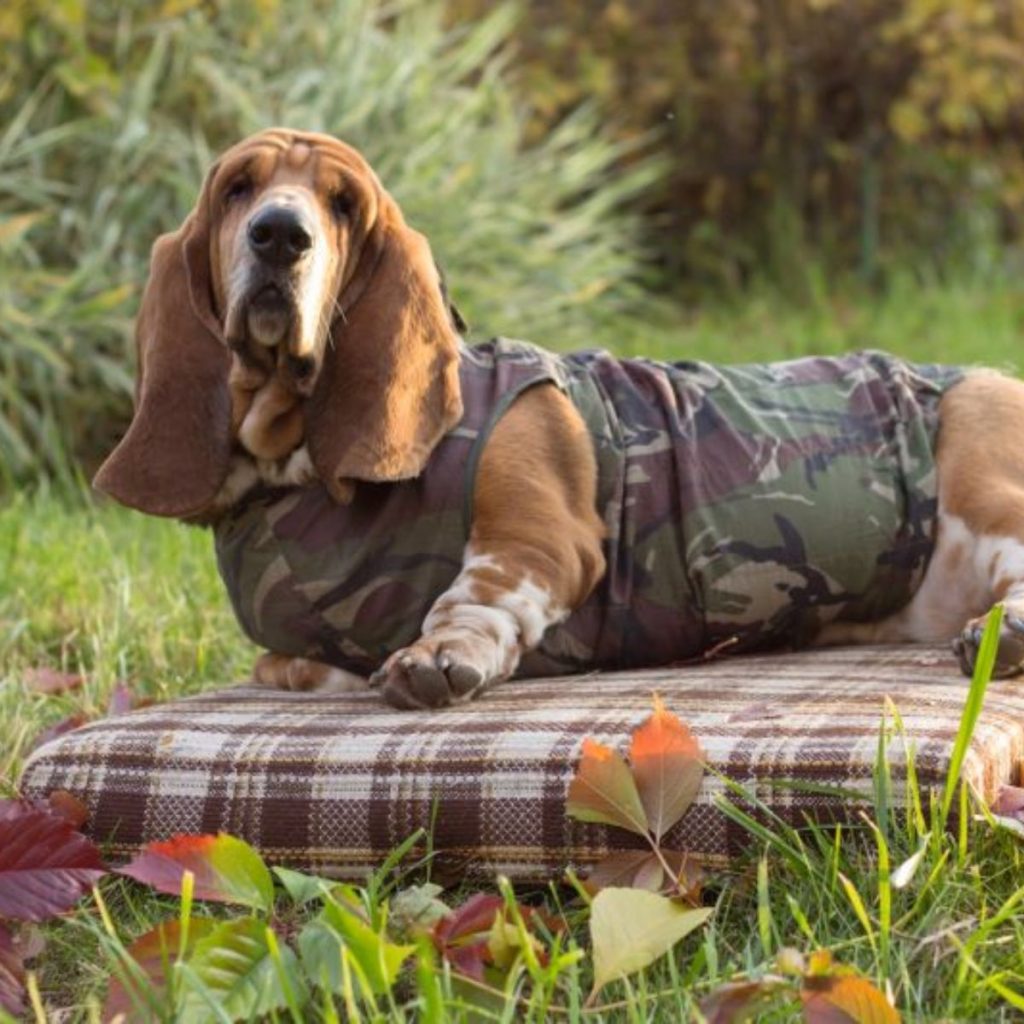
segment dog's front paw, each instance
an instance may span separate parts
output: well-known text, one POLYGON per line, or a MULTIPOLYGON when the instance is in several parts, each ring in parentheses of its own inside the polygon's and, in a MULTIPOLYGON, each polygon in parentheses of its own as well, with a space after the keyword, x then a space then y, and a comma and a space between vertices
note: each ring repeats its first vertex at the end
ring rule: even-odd
MULTIPOLYGON (((1013 608, 1005 607, 1000 628, 998 647, 993 672, 995 678, 1005 678, 1017 675, 1024 671, 1024 620, 1013 608)), ((953 641, 953 649, 964 675, 971 675, 977 658, 988 615, 968 621, 960 636, 953 641)))
POLYGON ((371 685, 379 686, 385 700, 394 707, 402 709, 440 708, 475 697, 490 683, 507 677, 515 667, 490 644, 478 636, 452 631, 445 633, 429 634, 408 647, 394 653, 371 678, 371 685))

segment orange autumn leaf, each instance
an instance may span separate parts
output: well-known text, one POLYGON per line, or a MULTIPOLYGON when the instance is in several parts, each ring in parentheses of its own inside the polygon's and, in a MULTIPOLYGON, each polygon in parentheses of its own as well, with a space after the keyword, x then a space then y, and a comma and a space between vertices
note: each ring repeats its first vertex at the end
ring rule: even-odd
POLYGON ((649 826, 658 840, 679 820, 694 801, 704 776, 703 753, 696 739, 686 725, 664 706, 659 696, 654 695, 654 712, 634 732, 630 749, 630 759, 633 773, 649 826))
POLYGON ((827 978, 807 978, 800 993, 806 1024, 900 1024, 900 1014, 887 1000, 883 993, 870 982, 860 977, 842 976, 827 978))
POLYGON ((611 748, 589 738, 585 738, 582 747, 582 758, 568 789, 567 813, 582 821, 603 823, 621 827, 644 836, 648 830, 647 817, 633 775, 620 754, 611 748))

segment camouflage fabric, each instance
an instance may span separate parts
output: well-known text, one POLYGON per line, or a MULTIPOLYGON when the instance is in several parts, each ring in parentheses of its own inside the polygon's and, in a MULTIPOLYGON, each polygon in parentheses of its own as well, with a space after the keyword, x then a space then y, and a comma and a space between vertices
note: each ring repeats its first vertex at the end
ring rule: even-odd
POLYGON ((486 438, 515 397, 541 381, 566 390, 590 429, 599 463, 598 506, 606 523, 608 571, 590 598, 523 660, 521 676, 666 664, 698 656, 728 640, 733 651, 803 642, 832 619, 870 620, 888 615, 907 602, 922 579, 932 548, 937 504, 934 453, 939 398, 963 376, 957 368, 915 365, 876 352, 730 367, 616 358, 602 351, 556 356, 524 343, 499 339, 463 351, 460 373, 466 412, 461 425, 441 442, 419 479, 392 484, 358 484, 352 504, 339 507, 320 487, 254 496, 215 529, 219 563, 240 623, 258 644, 281 653, 314 657, 363 674, 375 670, 391 652, 413 641, 430 606, 457 575, 468 534, 475 471, 486 438))

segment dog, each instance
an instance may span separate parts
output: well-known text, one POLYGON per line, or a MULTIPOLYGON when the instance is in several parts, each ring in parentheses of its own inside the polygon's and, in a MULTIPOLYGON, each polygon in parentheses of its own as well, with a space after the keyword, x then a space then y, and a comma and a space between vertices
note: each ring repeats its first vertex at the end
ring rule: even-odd
POLYGON ((194 209, 179 230, 157 239, 137 324, 138 372, 134 418, 95 478, 95 487, 136 510, 213 526, 221 570, 244 629, 267 650, 253 668, 256 681, 285 688, 343 690, 373 684, 397 708, 434 708, 473 697, 508 676, 667 664, 779 644, 952 642, 962 668, 971 671, 990 606, 1005 603, 996 671, 1015 674, 1024 662, 1024 452, 1010 439, 1024 435, 1024 384, 994 371, 915 366, 876 352, 750 367, 620 360, 598 351, 563 357, 507 339, 468 347, 426 239, 407 225, 399 208, 358 151, 327 135, 273 128, 234 145, 210 169, 194 209))

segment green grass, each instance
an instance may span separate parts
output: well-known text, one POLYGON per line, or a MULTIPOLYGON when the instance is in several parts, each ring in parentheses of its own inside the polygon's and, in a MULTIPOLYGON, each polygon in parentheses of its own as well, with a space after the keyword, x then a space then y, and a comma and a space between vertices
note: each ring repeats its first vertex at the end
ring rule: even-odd
MULTIPOLYGON (((615 984, 602 996, 609 1009, 584 1016, 578 1007, 590 983, 587 960, 554 978, 544 997, 566 1011, 549 1020, 683 1021, 706 991, 739 975, 756 977, 773 970, 781 948, 828 949, 881 985, 890 984, 905 1020, 1018 1020, 1024 993, 1024 845, 984 821, 970 821, 961 835, 939 830, 943 794, 917 793, 922 812, 903 823, 890 820, 882 741, 874 814, 854 828, 793 830, 777 822, 752 835, 749 856, 707 887, 716 909, 710 925, 627 985, 615 984), (879 865, 883 855, 894 868, 922 848, 924 852, 910 885, 894 890, 879 865)), ((116 680, 128 680, 138 693, 161 701, 245 677, 255 652, 236 627, 216 572, 210 538, 206 532, 46 490, 18 497, 0 508, 0 792, 11 795, 32 740, 44 728, 74 711, 101 714, 116 680), (41 664, 84 673, 83 688, 62 696, 33 696, 22 683, 22 670, 41 664)), ((681 322, 609 324, 594 342, 668 357, 743 360, 874 345, 924 359, 1015 365, 1022 336, 1021 289, 1009 282, 914 286, 907 279, 879 298, 817 299, 798 309, 756 289, 745 304, 690 312, 681 322)), ((47 928, 48 947, 36 967, 46 1011, 67 1010, 69 1020, 85 1020, 102 999, 109 966, 94 909, 87 900, 82 910, 47 928)), ((176 901, 153 895, 126 880, 109 880, 101 888, 121 936, 128 939, 176 913, 176 901)), ((419 991, 411 979, 377 1018, 364 1006, 365 1019, 401 1019, 412 1012, 419 991)), ((433 977, 448 1019, 459 1019, 459 997, 449 976, 433 977)), ((506 1005, 506 1020, 544 1020, 536 1002, 506 1005)), ((793 1008, 773 1011, 765 1020, 796 1020, 793 1008)), ((572 939, 585 945, 585 927, 578 925, 572 939)))
MULTIPOLYGON (((791 358, 811 354, 834 354, 860 348, 880 348, 915 360, 991 366, 1013 372, 1024 370, 1024 282, 1001 272, 989 278, 966 276, 947 281, 905 273, 895 275, 885 290, 876 293, 853 285, 830 291, 815 289, 798 302, 784 298, 774 288, 757 286, 730 301, 710 302, 675 313, 661 306, 648 322, 617 320, 598 331, 593 342, 624 354, 640 354, 669 359, 695 358, 723 362, 737 362, 791 358)), ((558 349, 557 338, 534 338, 539 343, 558 349)), ((500 334, 501 325, 487 324, 500 334)))

